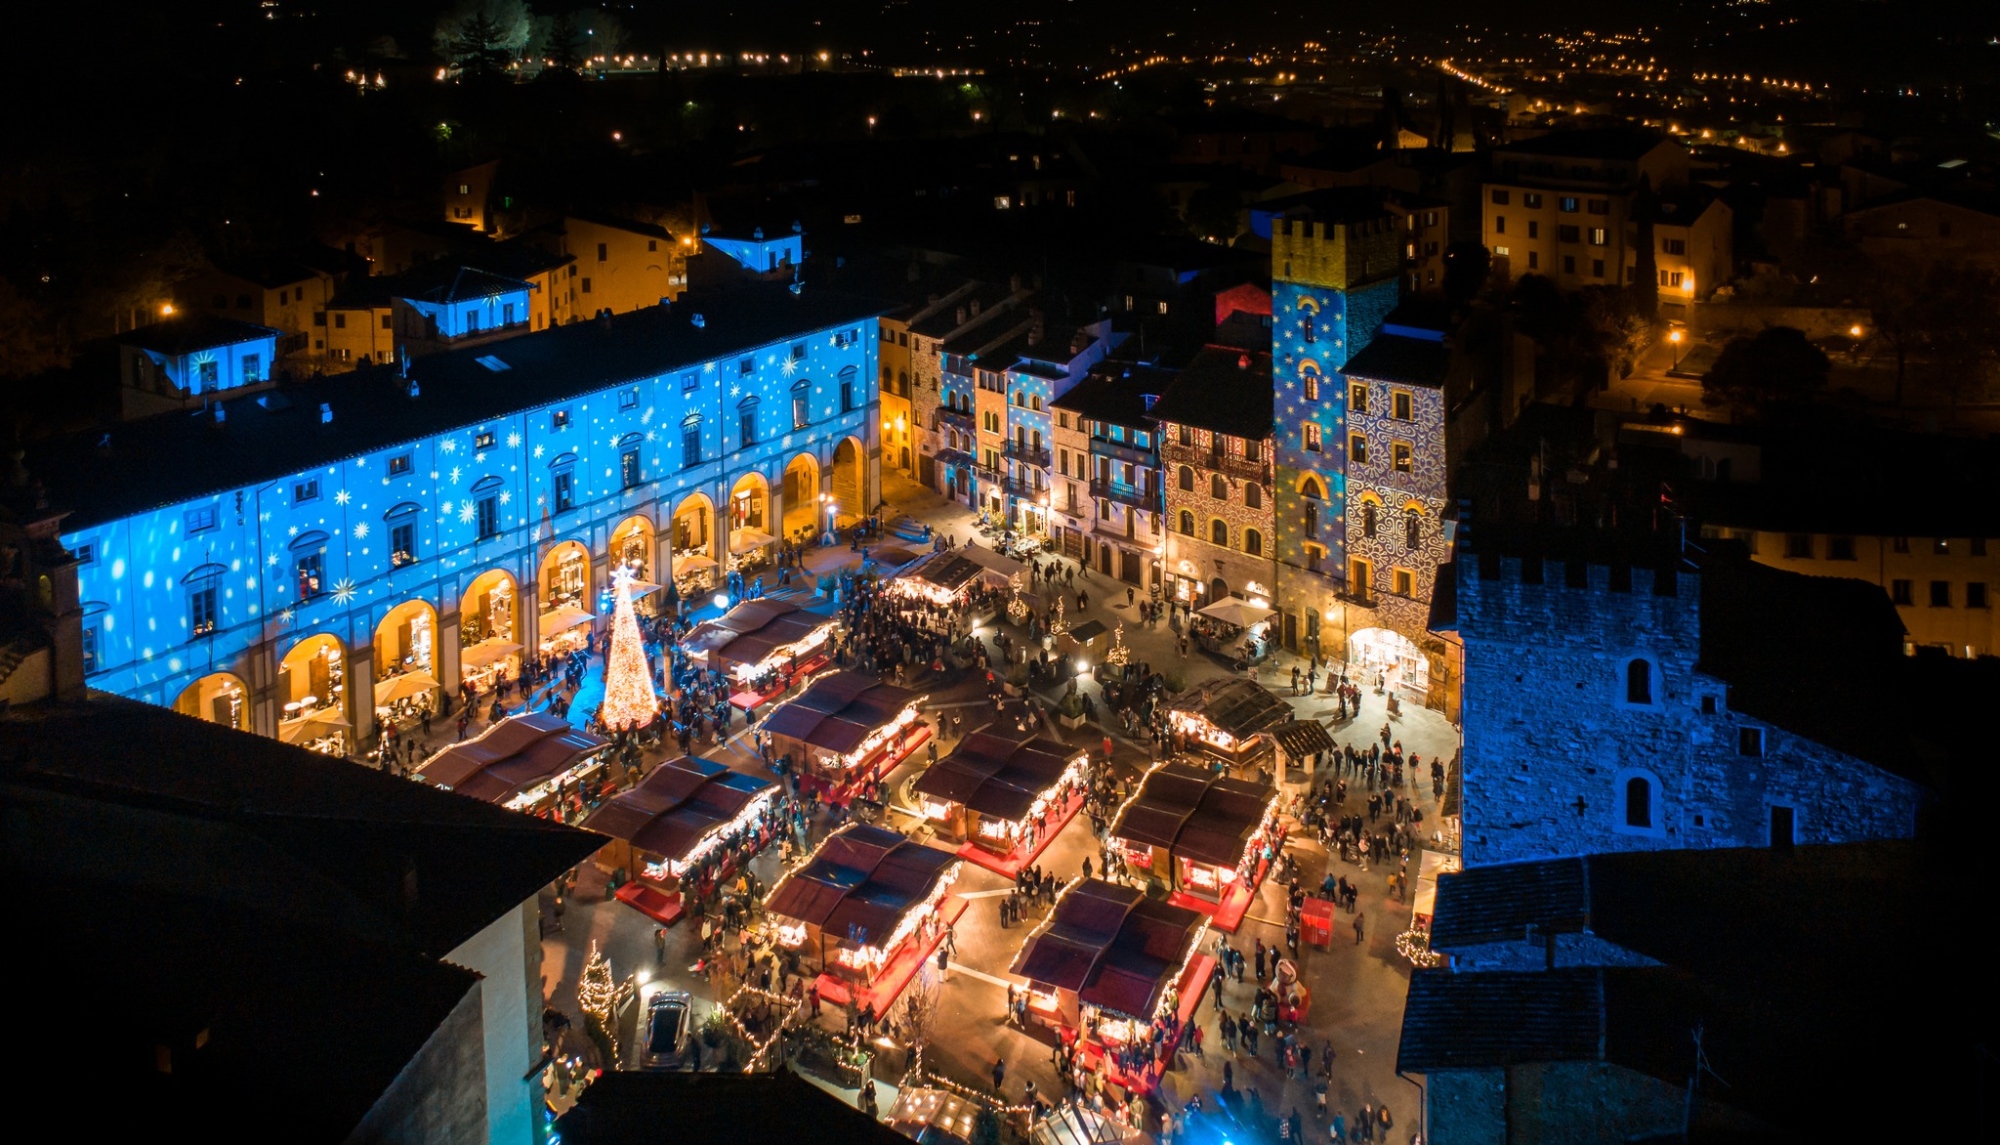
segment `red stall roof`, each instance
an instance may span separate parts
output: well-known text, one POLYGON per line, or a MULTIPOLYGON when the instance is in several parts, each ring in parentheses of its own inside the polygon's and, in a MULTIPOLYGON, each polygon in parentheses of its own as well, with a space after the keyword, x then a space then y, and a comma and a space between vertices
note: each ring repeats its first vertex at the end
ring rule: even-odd
POLYGON ((503 804, 522 791, 543 782, 608 746, 608 740, 572 727, 568 722, 548 714, 531 712, 508 717, 471 740, 448 747, 428 760, 417 774, 426 782, 492 803, 503 804))
POLYGON ((817 748, 839 754, 855 750, 870 733, 887 724, 908 707, 920 701, 922 695, 857 672, 841 671, 821 677, 799 696, 776 709, 758 726, 771 734, 796 739, 817 748))
POLYGON ((1277 790, 1270 785, 1217 776, 1213 771, 1184 764, 1169 764, 1152 772, 1111 830, 1112 837, 1168 848, 1177 856, 1219 866, 1235 867, 1277 790))
POLYGON ((886 941, 909 910, 927 899, 949 870, 961 861, 955 854, 915 843, 893 830, 853 823, 828 839, 811 863, 783 878, 770 892, 764 905, 767 913, 819 926, 825 933, 862 944, 886 941))
POLYGON ((835 624, 832 617, 808 611, 795 604, 767 599, 743 601, 721 617, 698 624, 680 644, 692 655, 737 663, 759 664, 779 648, 800 642, 817 630, 835 624))
POLYGON ((1035 799, 1055 785, 1079 751, 1058 742, 1008 730, 1007 725, 996 723, 977 729, 962 740, 952 753, 927 770, 913 786, 916 792, 963 804, 978 814, 1017 821, 1027 814, 1035 799))
POLYGON ((777 788, 771 781, 739 773, 713 761, 686 756, 659 764, 638 786, 608 801, 587 819, 589 829, 629 842, 638 850, 682 862, 703 839, 728 824, 758 797, 777 788))
POLYGON ((1142 891, 1093 878, 1077 882, 1057 903, 1046 929, 1028 939, 1011 971, 1044 986, 1072 990, 1082 1001, 1134 1018, 1149 1019, 1165 990, 1173 984, 1205 918, 1198 912, 1147 898, 1142 891))

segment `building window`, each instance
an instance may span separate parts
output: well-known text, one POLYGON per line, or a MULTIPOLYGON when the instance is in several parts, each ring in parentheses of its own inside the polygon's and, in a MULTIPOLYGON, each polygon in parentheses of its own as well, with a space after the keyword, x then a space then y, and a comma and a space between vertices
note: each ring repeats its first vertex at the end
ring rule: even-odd
POLYGON ((1393 467, 1397 472, 1408 473, 1412 471, 1412 447, 1409 443, 1397 442, 1392 444, 1392 457, 1393 467))
POLYGON ((1527 255, 1529 270, 1535 270, 1539 269, 1539 253, 1531 250, 1527 255))
POLYGON ((1355 559, 1350 562, 1349 575, 1349 593, 1364 600, 1369 597, 1369 590, 1372 584, 1372 568, 1366 560, 1355 559))
POLYGON ((1219 519, 1211 521, 1210 534, 1210 540, 1212 544, 1221 547, 1228 547, 1228 528, 1227 523, 1219 519))
POLYGON ((1183 535, 1191 537, 1195 535, 1195 519, 1191 511, 1181 510, 1178 516, 1178 532, 1183 535))
POLYGON ((1402 568, 1395 568, 1392 573, 1392 591, 1397 595, 1405 598, 1409 598, 1415 595, 1414 587, 1415 583, 1413 570, 1402 568))
POLYGON ((1814 538, 1808 534, 1787 534, 1785 542, 1785 554, 1788 559, 1811 559, 1814 555, 1814 538))
POLYGON ((1379 508, 1373 501, 1364 501, 1362 507, 1362 529, 1364 538, 1374 538, 1378 535, 1379 519, 1379 508))
POLYGON ((639 448, 635 446, 621 451, 620 460, 621 486, 625 489, 630 489, 640 485, 642 478, 639 448))
POLYGON ((810 413, 809 384, 802 382, 793 387, 792 410, 795 430, 809 427, 811 420, 810 413))
POLYGON ((1244 489, 1244 503, 1247 508, 1257 509, 1262 507, 1262 495, 1261 486, 1254 482, 1246 482, 1244 489))
POLYGON ((1351 382, 1349 389, 1349 401, 1350 411, 1355 414, 1367 414, 1369 405, 1368 394, 1368 385, 1364 382, 1351 382))
POLYGON ((700 386, 700 376, 698 372, 684 372, 681 377, 681 382, 683 393, 691 393, 697 391, 700 386))
POLYGON ((1407 421, 1413 420, 1413 396, 1409 391, 1399 391, 1392 393, 1392 415, 1396 420, 1407 421))
POLYGON ((1829 537, 1828 542, 1828 560, 1852 561, 1856 559, 1854 537, 1829 537))
POLYGON ((1576 243, 1581 241, 1581 231, 1579 227, 1572 225, 1558 225, 1558 241, 1564 243, 1576 243))
POLYGON ((80 566, 95 563, 94 544, 79 544, 73 549, 71 554, 75 562, 80 566))
POLYGON ((390 562, 393 567, 401 567, 416 561, 416 537, 414 520, 391 524, 390 532, 390 562))
POLYGON ((561 431, 567 429, 570 424, 570 413, 565 409, 559 409, 551 412, 551 428, 555 431, 561 431))
POLYGON ((202 587, 192 590, 188 596, 191 636, 201 636, 213 633, 218 626, 217 591, 211 580, 202 587))
POLYGON ((1184 465, 1178 468, 1178 485, 1180 490, 1190 492, 1195 490, 1195 473, 1191 467, 1184 465))
POLYGON ((619 392, 619 410, 630 410, 638 407, 640 394, 638 388, 632 387, 619 392))
POLYGON ((1255 529, 1245 529, 1243 537, 1243 549, 1246 554, 1252 556, 1262 556, 1262 540, 1260 532, 1255 529))
POLYGON ((320 552, 309 552, 298 557, 295 564, 297 592, 300 600, 309 600, 323 592, 324 570, 324 558, 320 552))
POLYGON ((1579 198, 1569 196, 1561 196, 1558 202, 1558 211, 1565 213, 1576 213, 1579 209, 1579 198))
POLYGON ((1494 218, 1494 232, 1498 235, 1503 235, 1507 233, 1506 226, 1506 216, 1497 214, 1494 218))
POLYGON ((1302 383, 1305 400, 1316 402, 1319 398, 1319 376, 1316 372, 1308 370, 1303 374, 1302 383))
POLYGON ((807 355, 807 344, 802 342, 792 344, 790 348, 790 358, 795 361, 803 360, 807 355))
POLYGON ((1934 580, 1929 583, 1929 606, 1935 608, 1947 608, 1951 606, 1951 582, 1943 580, 1934 580))
POLYGON ((247 354, 241 360, 241 376, 243 384, 252 384, 262 380, 261 367, 261 355, 247 354))
POLYGON ((739 434, 741 444, 746 447, 755 443, 757 438, 756 410, 743 410, 740 415, 739 434))
POLYGON ((843 371, 839 383, 839 396, 841 413, 851 412, 855 407, 853 367, 843 371))
POLYGON ((750 357, 740 359, 738 368, 740 376, 746 376, 751 374, 754 370, 755 366, 754 359, 750 357))
POLYGON ((1906 579, 1892 579, 1890 586, 1892 601, 1896 606, 1910 606, 1913 602, 1913 581, 1906 579))
POLYGON ((81 657, 86 676, 97 672, 99 656, 99 641, 100 629, 96 624, 84 626, 81 633, 81 657))
POLYGON ((1634 776, 1625 780, 1622 791, 1623 797, 1623 823, 1626 828, 1651 832, 1654 828, 1654 787, 1650 778, 1643 776, 1634 776))
POLYGON ((1317 453, 1322 451, 1322 444, 1321 427, 1315 422, 1304 422, 1302 429, 1303 435, 1302 440, 1304 451, 1317 453))
POLYGON ((581 293, 586 294, 592 293, 592 279, 588 276, 583 276, 580 281, 581 293))
POLYGON ((497 496, 486 496, 476 501, 476 517, 477 537, 482 540, 498 536, 500 532, 500 522, 497 496))
POLYGON ((1211 487, 1210 494, 1213 499, 1221 501, 1228 501, 1228 487, 1225 478, 1220 474, 1212 474, 1211 479, 1211 487))
POLYGON ((1406 548, 1412 551, 1420 549, 1422 542, 1422 516, 1416 509, 1405 509, 1405 532, 1406 548))
POLYGON ((1303 508, 1302 529, 1305 536, 1317 538, 1319 530, 1320 507, 1315 501, 1308 500, 1303 508))
POLYGON ((412 472, 412 454, 405 453, 391 457, 388 462, 388 474, 393 477, 405 476, 412 472))
POLYGON ((303 503, 317 500, 320 495, 319 481, 316 478, 294 483, 294 503, 303 503))
POLYGON ((217 522, 217 512, 214 506, 207 506, 184 511, 184 531, 191 535, 215 529, 217 522))
POLYGON ((1761 757, 1764 753, 1764 728, 1747 726, 1738 728, 1738 755, 1749 757, 1761 757))
POLYGON ((1649 660, 1640 658, 1629 661, 1625 667, 1625 699, 1628 704, 1650 706, 1654 703, 1653 667, 1649 660))
POLYGON ((683 429, 683 467, 692 466, 702 462, 702 440, 700 431, 698 427, 692 427, 683 429))
POLYGON ((568 511, 574 508, 575 494, 574 474, 572 470, 564 469, 553 474, 552 491, 553 511, 559 513, 568 511))
POLYGON ((1971 609, 1984 609, 1989 607, 1986 582, 1966 582, 1965 607, 1971 609))
POLYGON ((1769 808, 1769 841, 1771 847, 1781 849, 1790 848, 1796 841, 1796 809, 1790 806, 1772 803, 1769 808))
POLYGON ((496 435, 491 432, 482 432, 475 435, 475 448, 479 450, 486 450, 494 448, 496 441, 496 435))
POLYGON ((1490 194, 1491 202, 1496 205, 1509 205, 1510 197, 1510 192, 1505 189, 1496 188, 1491 190, 1490 194))

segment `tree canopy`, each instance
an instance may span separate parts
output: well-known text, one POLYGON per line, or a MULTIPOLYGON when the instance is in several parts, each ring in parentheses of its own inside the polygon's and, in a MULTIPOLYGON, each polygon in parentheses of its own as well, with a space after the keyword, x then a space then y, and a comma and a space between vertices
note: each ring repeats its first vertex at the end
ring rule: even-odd
POLYGON ((1727 344, 1701 382, 1707 399, 1715 403, 1733 403, 1763 411, 1812 398, 1825 389, 1831 366, 1829 358, 1796 327, 1772 326, 1752 336, 1734 338, 1727 344))

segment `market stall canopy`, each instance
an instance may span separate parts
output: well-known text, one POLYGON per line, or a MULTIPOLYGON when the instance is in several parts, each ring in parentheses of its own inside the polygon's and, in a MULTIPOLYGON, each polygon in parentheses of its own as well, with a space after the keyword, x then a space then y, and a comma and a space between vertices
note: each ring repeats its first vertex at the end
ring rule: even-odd
POLYGON ((887 567, 900 567, 916 560, 919 554, 912 550, 898 546, 885 546, 870 551, 869 557, 880 565, 887 567))
POLYGON ((473 739, 447 747, 430 758, 417 773, 425 782, 492 803, 504 804, 520 792, 552 778, 606 748, 610 741, 573 727, 566 721, 545 713, 531 712, 505 718, 473 739))
POLYGON ((707 556, 699 554, 676 555, 673 560, 673 576, 680 577, 690 572, 715 568, 717 563, 707 556))
POLYGON ((1072 761, 1083 753, 1058 742, 1007 730, 1008 724, 994 723, 973 731, 915 782, 913 791, 943 802, 956 802, 983 816, 1017 822, 1028 813, 1036 799, 1059 782, 1072 761))
POLYGON ((541 615, 540 634, 545 639, 579 625, 586 624, 595 619, 594 615, 575 605, 565 605, 541 615))
POLYGON ((773 711, 759 726, 764 732, 793 739, 820 750, 842 755, 855 750, 873 731, 890 723, 923 697, 916 692, 886 683, 859 672, 838 671, 815 680, 802 694, 773 711))
POLYGON ((733 822, 748 806, 777 789, 771 781, 736 772, 717 762, 688 756, 661 763, 640 784, 606 802, 586 821, 586 828, 630 843, 636 850, 683 862, 703 839, 733 822))
POLYGON ((488 640, 463 648, 460 657, 461 668, 465 670, 476 670, 486 668, 520 652, 522 645, 499 640, 488 640))
POLYGON ((1149 1020, 1166 990, 1173 985, 1201 931, 1205 916, 1193 910, 1146 898, 1143 891, 1094 878, 1078 881, 1057 902, 1047 927, 1026 941, 1011 971, 1037 984, 1073 991, 1080 1001, 1133 1018, 1149 1020))
POLYGON ((426 672, 406 672, 377 682, 374 687, 374 701, 376 707, 386 707, 401 699, 412 698, 441 687, 437 680, 426 672))
POLYGON ((909 578, 925 582, 954 593, 974 579, 984 577, 997 588, 1007 585, 1015 575, 1025 573, 1027 567, 1019 561, 969 543, 959 549, 936 552, 900 571, 896 579, 909 578))
POLYGON ((811 862, 787 875, 771 890, 765 901, 766 914, 816 925, 827 935, 861 944, 886 941, 909 910, 923 903, 961 860, 955 854, 916 843, 894 830, 852 823, 826 840, 811 862))
POLYGON ((1270 733, 1280 748, 1294 760, 1312 755, 1316 752, 1332 750, 1335 746, 1330 734, 1324 725, 1316 720, 1291 720, 1278 726, 1270 733))
POLYGON ((1109 832, 1115 838, 1170 849, 1174 855, 1218 866, 1235 867, 1278 792, 1270 785, 1218 776, 1211 770, 1178 763, 1165 765, 1150 773, 1109 832))
POLYGON ((296 720, 281 721, 279 728, 281 741, 288 744, 295 744, 305 740, 323 737, 335 731, 346 731, 351 727, 342 713, 336 707, 318 709, 296 720))
POLYGON ((634 581, 629 586, 629 593, 632 600, 637 601, 661 589, 661 585, 652 582, 634 581))
POLYGON ((1276 614, 1274 610, 1253 604, 1240 598, 1230 597, 1215 602, 1199 610, 1198 614, 1242 628, 1248 628, 1270 618, 1276 614))
POLYGON ((808 611, 798 605, 769 599, 743 601, 720 617, 697 625, 680 643, 690 655, 746 664, 759 664, 781 648, 802 642, 831 628, 835 622, 832 617, 808 611))
POLYGON ((1182 693, 1170 702, 1169 710, 1189 713, 1238 741, 1244 741, 1292 719, 1293 711, 1287 701, 1249 679, 1235 678, 1201 685, 1182 693))
POLYGON ((1102 621, 1093 619, 1085 621, 1069 629, 1066 634, 1079 645, 1086 645, 1107 631, 1107 627, 1102 621))
POLYGON ((733 531, 731 542, 731 551, 737 553, 745 553, 775 543, 776 539, 773 535, 754 529, 744 528, 733 531))

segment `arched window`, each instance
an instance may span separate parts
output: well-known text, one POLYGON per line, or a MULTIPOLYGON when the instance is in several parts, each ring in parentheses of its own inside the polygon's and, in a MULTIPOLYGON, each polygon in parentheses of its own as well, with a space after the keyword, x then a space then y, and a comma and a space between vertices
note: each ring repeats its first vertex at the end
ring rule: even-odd
POLYGON ((1228 497, 1228 488, 1224 477, 1218 473, 1211 476, 1211 495, 1213 499, 1226 501, 1228 497))
POLYGON ((1183 510, 1179 512, 1178 525, 1178 531, 1183 535, 1191 537, 1195 535, 1195 518, 1191 511, 1183 510))
POLYGON ((1406 547, 1413 551, 1421 548, 1422 536, 1422 516, 1416 509, 1405 509, 1405 533, 1406 547))
POLYGON ((1301 370, 1303 395, 1306 401, 1319 401, 1320 376, 1316 367, 1307 364, 1301 370))
POLYGON ((1307 477, 1300 487, 1301 495, 1311 500, 1325 500, 1325 494, 1317 479, 1312 477, 1307 477))
POLYGON ((1624 782, 1624 825, 1630 828, 1653 830, 1653 787, 1649 778, 1642 776, 1633 776, 1624 782))
POLYGON ((1378 507, 1373 501, 1364 501, 1362 507, 1362 521, 1364 537, 1373 538, 1378 535, 1378 524, 1379 512, 1378 507))
POLYGON ((1629 661, 1626 666, 1625 679, 1626 703, 1638 705, 1649 705, 1653 704, 1653 670, 1649 661, 1641 658, 1629 661))
POLYGON ((1220 519, 1216 519, 1211 522, 1210 533, 1211 543, 1221 547, 1228 547, 1228 527, 1226 522, 1220 519))
POLYGON ((1255 529, 1245 529, 1243 540, 1243 548, 1245 553, 1252 556, 1262 556, 1262 541, 1260 532, 1255 529))
POLYGON ((1190 492, 1195 489, 1195 473, 1191 467, 1183 465, 1178 470, 1178 483, 1180 490, 1190 492))
POLYGON ((811 424, 810 398, 810 381, 802 378, 791 387, 792 409, 794 429, 803 429, 811 424))
POLYGON ((1261 508, 1262 502, 1262 495, 1261 486, 1253 482, 1246 482, 1244 489, 1244 502, 1247 508, 1261 508))

